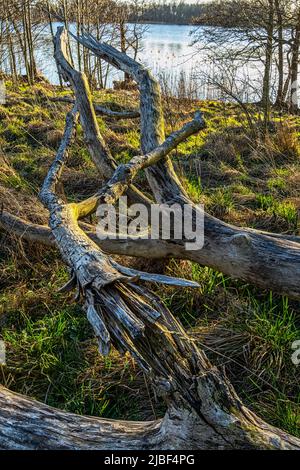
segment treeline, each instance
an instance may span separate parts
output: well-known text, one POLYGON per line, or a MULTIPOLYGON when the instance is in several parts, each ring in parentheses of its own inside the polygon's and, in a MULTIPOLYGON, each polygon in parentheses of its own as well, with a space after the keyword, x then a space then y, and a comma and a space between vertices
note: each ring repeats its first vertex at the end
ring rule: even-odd
MULTIPOLYGON (((179 3, 175 2, 171 2, 164 0, 159 1, 137 0, 130 0, 121 3, 116 0, 111 0, 109 3, 111 7, 111 11, 115 11, 116 6, 119 6, 127 12, 128 21, 134 23, 159 23, 182 24, 190 24, 194 22, 195 18, 204 15, 207 8, 207 6, 203 4, 190 4, 183 1, 179 3)), ((76 19, 76 1, 70 2, 74 4, 72 18, 75 22, 76 19)))
POLYGON ((243 90, 250 90, 258 96, 264 111, 266 126, 269 121, 271 106, 288 109, 293 112, 298 112, 299 106, 299 64, 300 42, 300 0, 219 0, 210 4, 203 15, 195 21, 200 25, 194 36, 195 45, 203 52, 205 50, 214 64, 213 74, 210 78, 211 83, 216 84, 231 96, 241 101, 243 94, 243 90), (249 76, 242 77, 242 69, 252 64, 252 71, 249 76), (253 69, 256 64, 259 73, 255 80, 253 69), (201 25, 214 24, 214 28, 202 28, 201 25))
MULTIPOLYGON (((54 0, 0 0, 0 73, 11 76, 14 82, 26 79, 30 85, 41 77, 36 63, 37 51, 41 49, 49 39, 54 39, 57 22, 63 23, 67 28, 73 28, 73 32, 79 35, 84 32, 90 32, 100 41, 104 41, 135 57, 140 47, 142 38, 146 27, 137 23, 128 24, 130 16, 138 17, 144 2, 135 0, 128 4, 115 0, 54 0)), ((71 59, 76 65, 80 71, 84 71, 93 87, 106 88, 109 74, 109 68, 106 63, 95 57, 78 43, 69 44, 69 52, 71 59)), ((129 77, 125 75, 124 79, 125 83, 129 81, 129 77)), ((59 75, 60 83, 62 79, 59 75)))
POLYGON ((130 16, 130 21, 148 23, 159 23, 182 24, 190 24, 194 22, 194 19, 200 17, 206 11, 206 6, 201 4, 191 4, 184 2, 176 3, 172 3, 164 1, 159 2, 150 2, 145 4, 138 13, 135 10, 130 16))
MULTIPOLYGON (((199 58, 203 57, 203 50, 213 65, 213 76, 208 78, 212 83, 220 85, 225 92, 241 101, 244 89, 254 89, 262 104, 267 123, 269 119, 271 104, 298 112, 300 98, 298 86, 299 80, 300 26, 300 0, 219 0, 202 7, 194 4, 152 3, 135 0, 126 3, 116 0, 35 0, 0 0, 0 72, 10 75, 16 83, 22 75, 30 83, 34 83, 40 77, 36 59, 45 41, 51 42, 55 34, 57 21, 72 29, 75 34, 90 32, 99 40, 111 44, 124 52, 136 57, 141 47, 143 36, 147 28, 146 22, 162 21, 184 23, 191 22, 187 18, 195 17, 194 22, 200 26, 194 32, 194 44, 199 50, 199 58), (253 76, 242 81, 240 77, 244 64, 259 64, 261 76, 255 83, 253 76), (202 28, 208 24, 215 24, 214 28, 202 28)), ((76 41, 69 45, 70 57, 78 69, 86 74, 93 88, 103 88, 107 87, 110 70, 106 63, 94 57, 76 41)), ((124 85, 129 85, 129 77, 124 75, 124 85)))

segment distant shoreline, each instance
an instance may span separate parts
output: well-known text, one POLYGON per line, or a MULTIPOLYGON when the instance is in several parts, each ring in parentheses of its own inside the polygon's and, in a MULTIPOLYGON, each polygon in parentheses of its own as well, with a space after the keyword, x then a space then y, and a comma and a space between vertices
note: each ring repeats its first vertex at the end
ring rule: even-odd
POLYGON ((195 24, 191 23, 183 23, 165 22, 160 22, 150 21, 152 22, 146 21, 142 21, 144 22, 128 22, 128 24, 133 24, 150 25, 168 25, 173 26, 171 25, 178 26, 196 26, 195 24))
MULTIPOLYGON (((165 22, 145 21, 141 22, 143 21, 136 22, 132 21, 128 21, 127 24, 133 25, 137 24, 142 25, 157 25, 176 26, 199 26, 199 25, 192 23, 177 23, 165 22)), ((55 23, 59 24, 63 24, 63 22, 61 21, 56 21, 55 23)), ((76 21, 71 21, 70 24, 76 24, 76 21)), ((106 23, 109 24, 113 24, 111 23, 106 23)))

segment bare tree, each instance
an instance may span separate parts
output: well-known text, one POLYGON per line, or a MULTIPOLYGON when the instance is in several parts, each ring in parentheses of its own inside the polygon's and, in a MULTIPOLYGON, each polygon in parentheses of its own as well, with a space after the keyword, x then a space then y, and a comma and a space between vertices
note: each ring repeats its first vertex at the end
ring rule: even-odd
MULTIPOLYGON (((200 18, 196 20, 196 24, 215 24, 216 28, 205 28, 199 27, 195 34, 195 44, 199 43, 199 48, 207 50, 211 59, 217 61, 227 59, 229 65, 234 61, 241 67, 258 64, 258 70, 262 71, 261 81, 257 85, 256 93, 259 97, 259 101, 263 108, 264 113, 265 129, 267 130, 270 113, 271 104, 275 104, 278 108, 287 107, 296 112, 298 108, 295 90, 287 97, 292 83, 294 87, 298 76, 299 42, 298 14, 299 10, 299 0, 244 0, 240 2, 229 0, 225 2, 213 2, 200 18), (294 103, 291 107, 291 95, 294 99, 294 103)), ((249 87, 253 88, 253 72, 249 77, 249 87)))
MULTIPOLYGON (((120 48, 121 52, 131 55, 135 60, 141 47, 141 42, 147 29, 147 26, 139 23, 139 16, 143 9, 145 4, 144 0, 134 0, 126 4, 116 1, 112 5, 113 21, 116 25, 119 33, 120 43, 120 48), (130 18, 135 18, 135 20, 129 23, 130 18)), ((130 74, 124 73, 124 82, 123 84, 125 88, 130 85, 131 79, 130 74)))
POLYGON ((294 26, 292 29, 292 45, 291 49, 292 53, 291 62, 291 71, 290 75, 291 79, 291 88, 290 105, 292 110, 296 112, 298 111, 299 102, 298 91, 298 86, 299 64, 300 42, 300 3, 296 2, 294 13, 294 26))

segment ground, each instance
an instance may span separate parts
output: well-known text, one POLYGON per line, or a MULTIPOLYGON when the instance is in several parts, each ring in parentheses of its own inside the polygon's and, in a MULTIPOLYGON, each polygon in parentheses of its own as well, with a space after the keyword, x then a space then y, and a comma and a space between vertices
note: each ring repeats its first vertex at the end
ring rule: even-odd
MULTIPOLYGON (((121 357, 114 351, 105 359, 98 354, 96 342, 81 307, 73 302, 72 295, 58 294, 58 289, 68 280, 68 272, 56 250, 29 244, 2 231, 0 246, 0 336, 7 344, 7 365, 0 368, 0 382, 7 387, 53 406, 77 413, 113 418, 134 419, 152 419, 163 415, 164 406, 155 395, 147 379, 129 356, 121 357)), ((300 393, 299 389, 300 369, 292 363, 292 342, 300 339, 299 302, 235 281, 211 269, 188 262, 132 260, 126 259, 127 263, 146 270, 181 276, 198 281, 201 287, 197 290, 159 289, 159 293, 173 312, 190 332, 191 338, 203 347, 213 362, 224 368, 244 402, 267 421, 300 437, 300 393)), ((208 122, 206 130, 182 143, 172 157, 177 170, 191 198, 196 202, 204 203, 208 212, 229 223, 282 233, 299 235, 300 188, 300 117, 275 115, 269 135, 264 139, 246 128, 246 118, 241 109, 230 103, 164 98, 167 133, 179 128, 199 106, 208 122)), ((47 214, 38 201, 38 192, 61 138, 68 105, 51 101, 51 97, 71 92, 41 84, 30 88, 25 85, 16 87, 7 82, 8 97, 6 105, 0 106, 0 141, 1 145, 0 204, 6 210, 36 223, 47 223, 47 214)), ((73 145, 63 179, 62 196, 69 200, 80 199, 92 194, 99 185, 97 173, 84 145, 82 131, 78 125, 76 141, 73 145)), ((137 120, 120 121, 98 118, 101 130, 116 159, 123 163, 139 152, 139 129, 137 120)), ((103 91, 95 93, 94 100, 115 110, 138 108, 137 94, 133 91, 103 91)), ((255 127, 259 129, 259 111, 251 109, 255 127)), ((144 190, 148 190, 145 177, 141 175, 136 184, 144 190)))

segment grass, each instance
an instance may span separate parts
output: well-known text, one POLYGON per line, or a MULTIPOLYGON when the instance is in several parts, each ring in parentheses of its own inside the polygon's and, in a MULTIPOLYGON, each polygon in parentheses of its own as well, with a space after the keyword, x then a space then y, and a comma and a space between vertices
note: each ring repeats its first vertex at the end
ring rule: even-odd
POLYGON ((273 195, 257 194, 256 199, 257 207, 272 217, 281 219, 288 227, 292 231, 296 231, 298 224, 298 211, 294 203, 286 201, 281 202, 275 199, 273 195))
POLYGON ((228 188, 221 188, 217 188, 212 194, 211 192, 210 198, 208 204, 209 210, 217 217, 222 218, 227 215, 228 215, 234 210, 235 206, 232 196, 232 191, 228 188))
MULTIPOLYGON (((164 406, 154 395, 149 383, 129 356, 122 357, 114 350, 106 360, 98 354, 96 342, 80 305, 73 305, 71 297, 56 293, 68 278, 68 272, 56 251, 17 240, 2 232, 0 246, 0 335, 8 345, 7 366, 0 369, 0 382, 13 390, 36 398, 51 405, 77 413, 113 418, 136 419, 152 419, 163 414, 164 406)), ((155 289, 216 365, 224 366, 228 376, 247 405, 269 422, 299 436, 299 369, 291 361, 293 341, 300 339, 299 303, 273 293, 263 292, 240 281, 235 281, 212 269, 188 261, 172 261, 148 264, 147 269, 193 279, 199 283, 200 289, 179 290, 168 287, 155 289)), ((230 104, 206 101, 201 103, 190 101, 187 106, 169 98, 166 104, 167 134, 191 118, 190 114, 200 106, 208 123, 205 131, 181 144, 172 156, 187 193, 196 203, 204 203, 206 210, 228 223, 291 234, 299 234, 298 216, 300 205, 299 191, 300 177, 299 143, 300 117, 275 117, 277 131, 264 140, 251 137, 245 127, 245 118, 237 106, 230 104)), ((30 88, 24 85, 14 90, 8 82, 7 88, 12 100, 10 106, 0 106, 0 141, 5 157, 0 175, 0 203, 8 210, 37 223, 46 223, 48 215, 38 202, 37 194, 56 150, 68 105, 47 101, 48 95, 69 93, 41 85, 30 88), (33 100, 31 104, 21 102, 24 96, 33 100)), ((68 164, 63 176, 66 199, 74 200, 89 196, 99 187, 99 178, 84 144, 82 129, 78 125, 76 142, 72 144, 68 164)), ((117 162, 125 162, 139 152, 139 131, 137 121, 118 121, 98 119, 101 130, 117 162)), ((120 91, 104 91, 95 94, 95 101, 116 110, 137 108, 137 96, 134 92, 125 94, 120 91)), ((143 173, 137 180, 137 185, 145 191, 150 191, 143 173)), ((138 259, 135 263, 137 268, 146 263, 138 259)))
POLYGON ((287 184, 285 180, 285 179, 279 177, 277 178, 270 178, 267 183, 268 188, 272 191, 273 190, 278 190, 283 191, 287 188, 287 184))
POLYGON ((200 177, 196 177, 193 175, 189 175, 188 177, 184 179, 183 183, 186 190, 189 196, 194 202, 198 202, 201 200, 202 192, 201 178, 200 177))
POLYGON ((76 413, 110 418, 143 419, 151 419, 160 415, 164 408, 158 404, 156 414, 153 414, 153 392, 147 386, 144 376, 135 365, 130 356, 121 357, 114 350, 109 358, 103 358, 99 355, 95 338, 81 307, 71 302, 71 298, 66 298, 55 291, 67 280, 68 274, 61 264, 56 262, 50 257, 44 260, 44 271, 38 273, 23 261, 22 278, 27 277, 27 287, 19 287, 19 292, 12 292, 12 287, 17 281, 20 265, 16 267, 16 261, 10 264, 7 259, 5 276, 6 284, 0 297, 1 337, 5 342, 7 349, 7 365, 0 368, 1 381, 6 387, 37 399, 50 405, 76 413), (52 265, 53 274, 50 279, 45 275, 52 265))
POLYGON ((109 359, 101 359, 97 353, 97 349, 87 322, 79 307, 75 306, 52 311, 40 319, 35 320, 22 314, 19 320, 19 328, 5 329, 2 337, 6 344, 8 361, 6 367, 2 369, 3 380, 9 387, 29 396, 33 396, 46 403, 75 413, 113 418, 120 418, 125 415, 128 419, 138 419, 139 415, 137 407, 133 405, 128 410, 127 403, 134 397, 134 403, 138 404, 136 384, 140 382, 139 374, 128 356, 121 361, 116 353, 111 354, 109 359), (132 391, 125 388, 135 381, 132 391))

